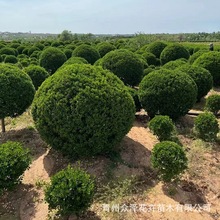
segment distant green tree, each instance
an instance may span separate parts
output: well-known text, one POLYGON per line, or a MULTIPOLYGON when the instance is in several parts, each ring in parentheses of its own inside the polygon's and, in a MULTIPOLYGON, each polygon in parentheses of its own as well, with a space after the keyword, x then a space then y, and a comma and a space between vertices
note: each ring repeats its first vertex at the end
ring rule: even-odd
POLYGON ((72 31, 65 30, 59 35, 58 36, 59 40, 62 41, 69 41, 73 40, 73 36, 71 32, 72 31))

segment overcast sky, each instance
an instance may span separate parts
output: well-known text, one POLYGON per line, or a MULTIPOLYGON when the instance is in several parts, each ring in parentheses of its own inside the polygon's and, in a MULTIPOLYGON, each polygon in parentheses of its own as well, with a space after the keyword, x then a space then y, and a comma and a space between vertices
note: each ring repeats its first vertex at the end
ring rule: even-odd
POLYGON ((30 31, 34 33, 60 33, 64 30, 68 30, 74 33, 112 34, 132 34, 140 32, 145 33, 164 33, 209 32, 220 31, 220 0, 0 0, 0 31, 21 32, 26 32, 30 31))

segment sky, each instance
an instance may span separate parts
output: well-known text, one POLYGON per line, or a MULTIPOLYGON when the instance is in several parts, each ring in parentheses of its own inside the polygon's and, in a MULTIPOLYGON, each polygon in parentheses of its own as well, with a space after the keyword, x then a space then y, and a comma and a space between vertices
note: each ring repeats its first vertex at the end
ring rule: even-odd
POLYGON ((143 33, 147 34, 162 33, 184 33, 213 32, 220 31, 220 0, 0 0, 0 32, 20 32, 45 33, 53 33, 57 34, 65 30, 71 31, 73 33, 112 34, 128 34, 143 33))

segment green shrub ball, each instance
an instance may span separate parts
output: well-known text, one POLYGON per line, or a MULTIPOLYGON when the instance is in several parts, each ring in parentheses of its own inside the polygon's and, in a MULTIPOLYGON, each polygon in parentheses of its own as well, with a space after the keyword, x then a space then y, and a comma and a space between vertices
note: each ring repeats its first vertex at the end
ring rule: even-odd
POLYGON ((24 72, 17 67, 11 64, 0 64, 0 118, 2 119, 6 117, 14 117, 22 114, 31 104, 34 97, 35 91, 33 84, 30 77, 24 72))
POLYGON ((169 182, 178 177, 187 167, 187 159, 186 154, 183 148, 174 142, 168 141, 163 141, 163 142, 156 144, 152 150, 151 161, 154 168, 158 169, 159 175, 162 180, 166 182, 169 182))
POLYGON ((99 67, 95 67, 87 64, 73 64, 59 70, 53 75, 44 81, 44 82, 38 90, 36 94, 32 108, 33 119, 43 139, 54 148, 60 150, 65 154, 72 156, 89 156, 99 154, 105 154, 112 150, 122 139, 130 129, 134 120, 135 110, 134 102, 131 96, 121 80, 116 76, 110 72, 99 67))
POLYGON ((163 115, 167 115, 173 119, 177 119, 181 116, 183 116, 192 108, 196 101, 198 89, 193 79, 185 73, 165 69, 161 69, 150 73, 144 77, 140 84, 139 91, 139 95, 141 103, 143 107, 147 112, 150 117, 154 117, 157 114, 163 115))
POLYGON ((209 112, 203 112, 205 113, 201 113, 195 120, 195 127, 194 125, 195 131, 200 138, 206 141, 215 141, 217 137, 217 133, 219 132, 219 127, 218 122, 216 118, 213 113, 209 112))
POLYGON ((209 96, 208 96, 206 100, 205 108, 206 110, 211 112, 215 114, 217 114, 220 109, 220 95, 218 94, 214 94, 209 96))
POLYGON ((0 153, 1 151, 0 158, 0 194, 5 190, 10 190, 14 188, 14 186, 18 184, 22 180, 22 176, 24 172, 29 166, 31 162, 31 158, 28 149, 25 149, 21 143, 9 141, 5 143, 0 145, 0 153))
POLYGON ((124 49, 118 49, 120 50, 115 50, 108 53, 102 58, 102 60, 101 64, 104 69, 108 69, 109 70, 119 77, 126 85, 134 86, 138 85, 141 80, 143 74, 144 68, 144 66, 141 60, 134 53, 124 49))
POLYGON ((91 204, 93 199, 94 192, 95 186, 94 188, 94 183, 89 174, 79 168, 71 168, 69 165, 67 168, 57 173, 51 177, 51 183, 46 187, 45 192, 45 200, 49 205, 49 209, 57 209, 59 214, 64 215, 78 214, 81 212, 86 210, 91 204))
POLYGON ((55 73, 58 68, 63 65, 63 64, 67 59, 66 55, 60 50, 56 48, 50 47, 42 51, 41 55, 40 56, 40 66, 44 68, 51 74, 55 73))
POLYGON ((215 86, 219 86, 220 84, 220 52, 215 51, 211 51, 211 52, 204 53, 196 59, 194 63, 193 62, 193 66, 199 66, 204 68, 208 70, 211 74, 213 78, 213 82, 215 86))

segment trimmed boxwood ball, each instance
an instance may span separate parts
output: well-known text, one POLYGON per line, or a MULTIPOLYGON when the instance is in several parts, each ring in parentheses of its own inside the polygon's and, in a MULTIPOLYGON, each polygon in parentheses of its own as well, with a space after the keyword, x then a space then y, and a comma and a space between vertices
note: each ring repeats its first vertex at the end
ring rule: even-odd
POLYGON ((188 62, 186 60, 180 59, 176 59, 178 60, 170 61, 164 65, 163 65, 162 69, 163 68, 171 70, 175 70, 175 69, 180 67, 181 66, 186 64, 188 62))
POLYGON ((151 157, 151 161, 154 168, 158 169, 159 175, 162 180, 166 182, 169 182, 176 178, 187 169, 187 159, 186 154, 183 148, 174 142, 169 141, 165 141, 155 145, 152 151, 151 157))
POLYGON ((184 58, 188 60, 188 59, 190 55, 186 48, 183 46, 179 44, 171 44, 167 46, 166 46, 163 51, 162 51, 160 56, 161 64, 163 65, 168 62, 172 60, 176 60, 180 58, 184 58))
POLYGON ((92 66, 87 64, 73 64, 59 70, 53 75, 46 79, 37 91, 32 108, 32 114, 37 128, 44 140, 54 148, 61 151, 65 154, 75 157, 80 156, 90 156, 98 154, 106 154, 112 150, 118 144, 131 128, 135 114, 135 109, 134 102, 127 89, 119 78, 110 72, 99 67, 92 66))
POLYGON ((194 80, 196 84, 198 89, 197 100, 199 102, 202 97, 206 96, 211 89, 213 85, 213 78, 210 72, 207 70, 203 68, 198 66, 194 66, 188 65, 187 64, 178 68, 177 71, 181 71, 189 75, 194 80))
POLYGON ((142 55, 145 59, 148 65, 155 65, 156 66, 157 65, 157 61, 156 57, 153 53, 147 52, 143 53, 142 55))
POLYGON ((141 103, 143 107, 147 112, 150 117, 154 117, 157 114, 170 116, 173 119, 183 116, 192 108, 196 101, 197 93, 197 87, 193 79, 185 73, 181 72, 168 70, 164 69, 159 69, 161 70, 154 71, 145 76, 141 82, 139 88, 139 95, 141 103))
POLYGON ((4 55, 2 54, 7 55, 14 55, 15 57, 16 54, 14 49, 9 47, 4 47, 0 49, 0 55, 4 55))
POLYGON ((210 72, 213 77, 213 82, 215 86, 219 86, 220 84, 220 52, 215 51, 211 51, 203 54, 197 58, 193 64, 193 66, 198 66, 202 67, 206 69, 210 72))
POLYGON ((108 42, 102 42, 98 44, 97 43, 96 47, 100 55, 100 57, 102 57, 109 52, 116 49, 116 47, 110 43, 108 42))
POLYGON ((51 74, 55 73, 58 68, 63 65, 63 64, 67 59, 66 55, 59 49, 51 47, 49 47, 42 51, 42 52, 40 56, 40 66, 42 66, 44 68, 51 74))
POLYGON ((11 64, 0 64, 0 118, 2 119, 9 116, 10 117, 14 117, 22 114, 31 104, 34 97, 35 91, 33 84, 30 77, 24 72, 17 67, 11 64))
POLYGON ((144 67, 142 62, 134 53, 124 49, 118 49, 120 50, 115 50, 108 53, 102 58, 102 62, 100 63, 104 69, 108 69, 116 75, 127 85, 133 86, 138 85, 141 80, 143 73, 144 67))
POLYGON ((82 44, 82 45, 76 47, 73 52, 72 55, 72 56, 77 57, 81 57, 87 60, 89 62, 87 63, 93 64, 100 58, 100 54, 99 53, 95 48, 91 46, 86 44, 82 44))
POLYGON ((208 96, 206 100, 205 108, 206 110, 211 112, 215 114, 216 115, 220 109, 220 95, 218 94, 214 94, 209 96, 208 96))
POLYGON ((29 167, 31 160, 29 152, 29 150, 24 148, 21 143, 9 141, 5 143, 0 145, 0 196, 4 190, 10 190, 14 188, 22 179, 22 176, 25 170, 29 167))
POLYGON ((10 63, 14 64, 18 62, 18 60, 16 56, 12 55, 6 55, 5 59, 4 57, 4 62, 6 63, 10 63))
POLYGON ((217 137, 217 133, 219 132, 219 127, 218 122, 214 114, 210 112, 203 112, 205 113, 201 113, 195 120, 195 123, 194 127, 195 131, 200 138, 206 141, 215 141, 217 137))
POLYGON ((155 116, 152 120, 151 119, 148 125, 150 130, 154 133, 153 134, 157 136, 160 141, 170 140, 175 130, 175 126, 171 119, 167 116, 157 115, 159 116, 155 116))
POLYGON ((87 210, 91 204, 93 199, 95 188, 94 182, 88 173, 82 170, 78 167, 76 168, 71 168, 69 165, 66 169, 62 170, 51 177, 51 183, 46 187, 45 192, 45 200, 49 205, 49 209, 57 209, 59 214, 63 215, 80 214, 80 212, 87 210))
POLYGON ((44 68, 37 65, 31 65, 25 68, 24 69, 25 72, 29 75, 32 80, 34 86, 37 91, 38 88, 43 82, 48 76, 49 78, 49 74, 44 68))
POLYGON ((157 57, 155 58, 160 58, 160 55, 161 53, 167 45, 166 43, 158 41, 156 41, 151 43, 147 46, 146 51, 151 53, 155 55, 157 57))
POLYGON ((195 60, 203 54, 209 51, 205 50, 200 50, 194 53, 190 56, 188 62, 190 63, 188 64, 193 64, 195 60))
POLYGON ((88 61, 81 57, 72 57, 68 59, 64 64, 64 65, 77 64, 88 64, 88 61))

